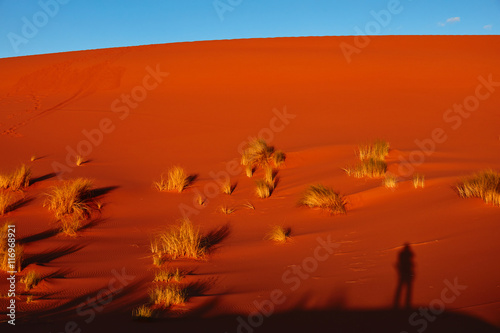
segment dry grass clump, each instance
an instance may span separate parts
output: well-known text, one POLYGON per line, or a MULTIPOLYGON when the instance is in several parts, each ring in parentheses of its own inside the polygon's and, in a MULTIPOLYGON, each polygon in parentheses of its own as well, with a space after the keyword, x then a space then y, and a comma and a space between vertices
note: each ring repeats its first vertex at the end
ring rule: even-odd
POLYGON ((177 284, 167 284, 165 285, 158 285, 153 288, 150 292, 150 297, 151 303, 164 307, 168 307, 174 305, 182 304, 186 302, 187 298, 187 290, 183 288, 177 284))
POLYGON ((177 268, 174 272, 168 269, 161 269, 157 271, 156 271, 155 275, 154 282, 170 282, 172 281, 179 282, 185 277, 185 273, 181 271, 177 268))
POLYGON ((266 198, 270 197, 274 189, 274 184, 269 183, 265 180, 257 180, 256 183, 256 193, 259 198, 266 198))
POLYGON ((31 177, 31 168, 23 164, 13 172, 10 174, 4 175, 0 175, 0 188, 7 189, 11 189, 9 190, 16 191, 21 190, 29 186, 30 181, 31 177))
POLYGON ((85 160, 83 156, 79 155, 76 158, 76 162, 75 162, 77 166, 80 166, 85 163, 85 160))
POLYGON ((423 188, 424 187, 424 183, 425 179, 424 175, 419 174, 415 174, 414 176, 413 174, 413 184, 414 188, 418 188, 419 187, 423 188))
POLYGON ((11 207, 14 202, 14 199, 13 194, 7 191, 0 190, 0 215, 4 215, 6 213, 10 211, 11 207))
POLYGON ((383 181, 383 185, 387 188, 396 188, 397 186, 397 177, 393 175, 386 175, 383 181))
POLYGON ((290 237, 291 229, 289 228, 285 228, 277 225, 272 227, 271 231, 266 235, 266 239, 274 241, 278 243, 286 243, 287 241, 290 237))
POLYGON ((165 254, 169 256, 173 259, 180 257, 194 258, 197 259, 202 257, 205 255, 206 249, 202 243, 202 238, 200 234, 199 229, 194 227, 189 219, 182 219, 180 226, 172 226, 169 230, 159 233, 153 243, 155 246, 155 251, 152 246, 153 252, 161 255, 165 254))
POLYGON ((279 168, 284 162, 287 156, 281 151, 275 151, 274 146, 268 146, 266 141, 262 139, 254 138, 247 144, 242 154, 241 160, 241 164, 245 166, 245 171, 247 176, 251 177, 256 168, 261 167, 267 167, 273 165, 279 168))
POLYGON ((14 250, 9 253, 9 244, 8 240, 9 236, 9 222, 6 222, 0 229, 0 269, 4 271, 16 271, 16 269, 19 273, 22 269, 22 264, 24 249, 22 245, 16 244, 15 243, 14 250))
POLYGON ((192 177, 188 175, 182 167, 178 166, 174 166, 167 171, 167 175, 162 174, 160 181, 154 182, 154 187, 159 191, 175 191, 182 192, 185 188, 189 186, 192 181, 192 177))
POLYGON ((353 176, 357 178, 367 177, 372 178, 377 178, 384 177, 387 170, 387 165, 384 158, 388 155, 389 149, 389 143, 382 140, 378 140, 370 145, 359 145, 357 154, 360 160, 360 161, 357 165, 348 167, 344 169, 349 176, 353 176))
POLYGON ((138 319, 147 319, 152 318, 154 314, 154 310, 149 307, 150 306, 144 305, 142 305, 132 310, 132 317, 138 319))
POLYGON ((34 271, 29 271, 25 276, 21 278, 20 282, 24 284, 25 286, 25 290, 28 291, 35 287, 37 285, 42 281, 42 278, 40 274, 34 271))
POLYGON ((227 179, 223 184, 222 182, 221 188, 221 192, 225 194, 231 195, 236 187, 236 184, 232 184, 230 180, 231 179, 227 179))
POLYGON ((47 198, 44 204, 50 211, 54 212, 56 218, 61 219, 67 217, 79 219, 85 219, 90 216, 94 205, 94 201, 92 197, 93 189, 93 183, 91 180, 83 178, 76 178, 78 179, 63 182, 61 185, 53 187, 51 192, 47 194, 47 198))
POLYGON ((383 161, 388 154, 389 150, 389 143, 383 140, 376 140, 373 144, 367 145, 358 145, 358 156, 361 160, 372 159, 379 160, 383 161))
POLYGON ((227 214, 232 214, 235 210, 235 209, 224 205, 220 207, 220 211, 224 214, 229 215, 227 214))
POLYGON ((249 209, 254 210, 255 210, 255 207, 251 202, 247 201, 247 202, 243 204, 243 206, 249 209))
POLYGON ((465 179, 460 183, 455 186, 461 198, 469 198, 473 197, 480 198, 485 202, 496 206, 500 206, 500 174, 492 170, 485 170, 465 179))
POLYGON ((336 192, 331 188, 320 185, 311 185, 304 193, 298 204, 303 205, 313 208, 318 208, 330 210, 329 211, 334 214, 342 214, 346 213, 346 203, 345 198, 336 192))

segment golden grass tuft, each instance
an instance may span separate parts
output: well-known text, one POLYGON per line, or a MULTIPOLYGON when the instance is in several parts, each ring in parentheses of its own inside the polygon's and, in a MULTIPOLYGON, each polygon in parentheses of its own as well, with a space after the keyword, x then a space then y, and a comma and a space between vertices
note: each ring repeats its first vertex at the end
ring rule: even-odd
POLYGON ((151 303, 164 307, 168 307, 174 305, 182 304, 186 302, 187 298, 187 291, 180 286, 176 284, 167 284, 165 285, 158 285, 151 289, 150 293, 150 297, 151 303))
POLYGON ((331 188, 320 185, 311 185, 304 193, 302 197, 299 202, 300 205, 304 205, 313 208, 319 208, 328 210, 334 214, 346 214, 346 202, 344 197, 335 191, 331 188))
POLYGON ((285 228, 277 225, 272 227, 270 232, 266 235, 266 239, 279 243, 285 243, 289 240, 291 231, 290 228, 285 228))
POLYGON ((229 214, 233 214, 231 213, 235 212, 235 209, 224 205, 219 208, 222 213, 227 215, 229 214))
POLYGON ((274 187, 275 181, 275 173, 273 169, 270 166, 266 166, 264 169, 264 179, 266 182, 274 187))
POLYGON ((8 188, 13 191, 21 190, 29 186, 31 177, 31 168, 23 164, 10 174, 4 175, 0 175, 0 188, 6 189, 8 188))
POLYGON ((414 188, 418 188, 419 187, 424 188, 424 183, 425 179, 424 175, 419 174, 415 174, 414 176, 413 174, 413 184, 414 188))
POLYGON ((30 161, 33 162, 37 160, 38 159, 36 155, 32 155, 30 158, 30 161))
POLYGON ((156 271, 155 275, 154 282, 170 282, 174 281, 175 282, 179 282, 185 277, 185 273, 177 268, 174 272, 168 269, 161 269, 157 271, 156 271))
POLYGON ((358 157, 362 160, 371 159, 383 161, 389 152, 389 142, 382 140, 376 140, 373 144, 365 145, 358 145, 358 157))
POLYGON ((368 160, 363 160, 359 163, 353 167, 348 167, 344 169, 349 176, 353 176, 357 178, 367 177, 372 178, 379 178, 384 177, 387 170, 387 165, 384 161, 373 159, 366 159, 368 160))
POLYGON ((249 178, 253 176, 254 171, 254 167, 251 165, 246 165, 245 168, 245 172, 247 177, 249 177, 249 178))
POLYGON ((14 202, 14 199, 13 194, 7 191, 0 190, 0 215, 3 215, 10 211, 11 207, 14 202))
POLYGON ((42 278, 40 274, 34 271, 29 271, 26 275, 21 278, 20 282, 24 284, 25 286, 25 290, 28 291, 30 290, 39 284, 42 280, 42 278))
POLYGON ((284 164, 286 158, 286 154, 283 151, 279 150, 277 151, 275 151, 272 157, 273 162, 275 166, 279 168, 281 166, 284 164))
POLYGON ((247 202, 243 204, 243 206, 249 209, 255 210, 255 207, 251 202, 247 201, 247 202))
POLYGON ((154 182, 155 188, 159 191, 178 191, 179 193, 189 186, 192 181, 191 177, 187 174, 183 168, 179 166, 174 166, 167 171, 166 177, 162 174, 160 181, 154 182))
POLYGON ((236 184, 232 184, 230 180, 231 179, 227 179, 223 184, 222 182, 221 188, 221 192, 225 194, 231 195, 236 187, 236 184))
POLYGON ((67 223, 71 223, 76 220, 82 220, 90 217, 94 205, 94 201, 92 197, 93 183, 91 180, 83 178, 76 178, 78 179, 63 182, 61 185, 53 187, 51 192, 47 194, 47 198, 43 205, 53 212, 58 220, 64 219, 67 223))
POLYGON ((149 307, 150 306, 145 305, 141 305, 141 306, 134 308, 132 312, 132 317, 138 319, 147 319, 152 318, 154 314, 154 310, 149 307))
POLYGON ((274 189, 274 185, 269 183, 265 180, 257 180, 256 183, 256 193, 259 198, 266 198, 270 197, 274 189))
POLYGON ((389 188, 393 189, 397 187, 397 177, 393 175, 385 175, 385 177, 383 181, 383 185, 387 188, 389 188))
POLYGON ((480 198, 486 203, 495 205, 496 206, 500 206, 500 174, 492 170, 483 170, 464 180, 455 186, 461 198, 469 198, 473 197, 480 198))
POLYGON ((205 200, 202 195, 198 194, 196 198, 196 201, 198 205, 203 206, 205 205, 206 198, 205 200))
POLYGON ((173 226, 169 229, 157 235, 155 242, 157 242, 158 252, 170 256, 173 260, 179 257, 194 258, 196 259, 205 256, 206 249, 202 244, 202 238, 200 234, 199 229, 194 227, 189 219, 182 219, 180 226, 173 226))
POLYGON ((14 247, 14 252, 9 252, 8 240, 9 236, 9 227, 10 222, 6 222, 0 229, 0 269, 4 271, 13 271, 17 270, 19 273, 22 269, 22 264, 24 252, 24 247, 16 243, 14 247), (9 262, 9 257, 12 261, 9 262), (15 260, 12 260, 14 257, 15 255, 15 260))
POLYGON ((269 167, 274 164, 274 166, 279 167, 283 164, 286 158, 286 154, 281 151, 275 151, 274 147, 268 145, 266 141, 262 139, 254 138, 246 145, 242 153, 241 164, 245 166, 245 172, 248 177, 252 177, 253 174, 256 168, 260 167, 264 168, 269 167))
POLYGON ((79 155, 76 157, 76 161, 75 162, 77 166, 80 166, 85 163, 85 160, 83 156, 79 155))

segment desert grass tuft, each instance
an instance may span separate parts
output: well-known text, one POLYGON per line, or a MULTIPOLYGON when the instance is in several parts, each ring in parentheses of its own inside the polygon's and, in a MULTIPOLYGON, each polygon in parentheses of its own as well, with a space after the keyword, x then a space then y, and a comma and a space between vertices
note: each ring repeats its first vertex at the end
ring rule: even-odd
POLYGON ((6 222, 0 229, 0 269, 4 271, 13 271, 17 270, 19 273, 22 269, 22 264, 24 253, 24 247, 16 243, 13 248, 15 252, 9 252, 10 246, 8 245, 9 231, 9 226, 13 222, 6 222))
POLYGON ((257 180, 256 183, 256 193, 259 198, 266 198, 270 197, 274 189, 274 185, 269 183, 265 180, 257 180))
POLYGON ((6 189, 8 188, 13 191, 21 190, 29 186, 31 177, 31 168, 23 164, 10 174, 4 175, 0 175, 0 188, 6 189))
POLYGON ((177 268, 174 272, 168 269, 161 269, 157 271, 156 271, 155 275, 154 282, 170 282, 174 281, 175 282, 180 282, 185 277, 185 273, 177 268))
POLYGON ((393 175, 386 175, 383 181, 383 185, 387 188, 389 188, 393 189, 397 187, 397 177, 393 175))
POLYGON ((236 185, 231 183, 230 179, 228 179, 222 183, 221 188, 221 192, 225 194, 231 195, 236 187, 236 185))
POLYGON ((85 163, 85 160, 83 156, 79 155, 76 158, 75 164, 78 166, 80 166, 85 163))
POLYGON ((276 175, 273 169, 269 166, 268 166, 264 168, 264 180, 274 188, 275 180, 275 175, 276 175))
POLYGON ((175 191, 182 192, 185 188, 189 186, 192 181, 191 177, 187 174, 183 168, 179 166, 174 166, 167 171, 167 175, 162 175, 160 181, 154 182, 155 188, 160 191, 175 191))
POLYGON ((485 170, 465 179, 460 183, 455 186, 461 198, 469 198, 473 197, 480 198, 486 203, 495 205, 496 206, 500 206, 500 174, 492 170, 485 170))
POLYGON ((28 291, 30 290, 39 284, 42 280, 42 278, 40 274, 34 271, 29 271, 25 276, 21 278, 20 282, 24 284, 25 286, 25 290, 28 291))
POLYGON ((13 194, 7 191, 0 190, 0 215, 3 215, 10 211, 12 204, 14 203, 14 199, 13 194))
POLYGON ((285 228, 281 226, 273 226, 270 232, 266 235, 266 239, 279 243, 286 243, 290 236, 291 231, 290 228, 285 228))
POLYGON ((232 214, 234 211, 235 213, 235 209, 224 205, 220 207, 220 211, 224 214, 229 215, 227 214, 232 214))
POLYGON ((253 176, 254 171, 254 167, 251 165, 246 165, 245 168, 245 172, 247 176, 248 178, 249 176, 249 178, 253 176))
POLYGON ((37 160, 38 159, 36 155, 32 155, 30 158, 30 161, 33 162, 37 160))
POLYGON ((307 206, 311 208, 319 208, 328 210, 334 214, 346 214, 346 202, 344 197, 335 191, 331 188, 320 185, 311 185, 304 193, 298 204, 307 206))
POLYGON ((154 310, 149 307, 150 306, 145 305, 141 305, 141 306, 134 308, 132 312, 132 317, 138 319, 149 319, 153 317, 154 315, 154 310))
POLYGON ((372 178, 379 178, 384 177, 387 170, 387 165, 385 161, 373 159, 362 160, 359 163, 352 167, 348 167, 344 169, 349 176, 353 176, 357 178, 367 177, 372 178))
POLYGON ((202 195, 198 194, 196 198, 196 201, 198 205, 203 206, 205 205, 206 198, 205 200, 202 195))
POLYGON ((206 250, 202 243, 202 238, 200 234, 199 229, 194 227, 189 219, 182 219, 180 226, 173 226, 169 229, 158 234, 155 241, 158 242, 158 247, 162 254, 165 254, 169 256, 173 259, 180 257, 194 258, 197 259, 203 257, 205 254, 206 250))
POLYGON ((279 168, 281 166, 284 164, 286 158, 286 154, 282 151, 280 150, 278 150, 273 153, 272 158, 274 165, 279 168))
POLYGON ((82 220, 90 217, 95 204, 95 203, 92 197, 93 187, 93 183, 91 180, 83 178, 76 178, 78 179, 63 182, 61 185, 53 187, 51 192, 47 194, 47 198, 43 205, 53 212, 58 220, 64 219, 68 224, 76 220, 82 220))
POLYGON ((413 177, 413 184, 414 188, 418 188, 419 187, 424 188, 424 183, 425 179, 424 175, 419 174, 415 174, 413 177))
POLYGON ((389 150, 389 142, 382 140, 376 140, 373 144, 365 145, 358 145, 358 156, 361 160, 372 159, 379 160, 383 161, 388 154, 389 150))
POLYGON ((182 304, 186 302, 187 298, 187 291, 180 286, 176 284, 167 284, 165 285, 158 285, 151 289, 150 293, 150 297, 151 303, 164 307, 168 307, 174 305, 182 304))
POLYGON ((255 206, 251 203, 248 201, 247 202, 243 204, 243 206, 249 209, 255 210, 255 206))

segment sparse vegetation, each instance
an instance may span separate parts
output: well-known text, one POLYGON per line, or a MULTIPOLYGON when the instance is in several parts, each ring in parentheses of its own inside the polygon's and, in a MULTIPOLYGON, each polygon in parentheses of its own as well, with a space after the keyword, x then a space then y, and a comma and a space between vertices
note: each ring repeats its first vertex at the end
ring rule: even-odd
POLYGON ((386 175, 383 181, 383 185, 387 188, 392 188, 392 189, 397 187, 397 177, 391 174, 392 175, 386 175))
POLYGON ((158 234, 154 242, 156 248, 155 253, 164 254, 168 255, 173 259, 180 257, 195 258, 195 259, 203 257, 205 254, 206 250, 201 241, 202 241, 199 229, 194 227, 188 219, 184 219, 179 226, 174 226, 167 230, 158 234))
POLYGON ((389 143, 382 140, 378 140, 370 145, 359 145, 357 154, 360 160, 360 162, 354 166, 349 166, 344 169, 349 176, 353 176, 357 178, 367 177, 372 178, 377 178, 384 177, 387 170, 387 165, 384 158, 388 155, 389 149, 389 143))
POLYGON ((465 179, 460 183, 455 186, 461 198, 469 198, 473 197, 480 198, 486 203, 495 205, 496 206, 500 206, 500 174, 492 170, 485 170, 465 179))
POLYGON ((259 167, 265 168, 271 166, 273 163, 276 167, 280 167, 284 163, 286 156, 284 152, 280 151, 275 151, 274 146, 268 146, 266 141, 262 139, 255 138, 250 141, 246 146, 242 154, 241 160, 241 164, 245 166, 246 176, 251 177, 255 169, 259 167))
POLYGON ((154 313, 153 309, 146 305, 142 305, 138 307, 132 310, 132 316, 137 319, 148 319, 153 317, 154 313))
POLYGON ((319 208, 328 210, 334 214, 342 214, 346 213, 346 202, 344 197, 336 192, 331 188, 320 185, 312 185, 305 191, 299 203, 300 205, 304 205, 313 208, 319 208))
POLYGON ((76 158, 76 165, 79 166, 80 166, 85 163, 85 160, 83 156, 79 155, 76 158))
POLYGON ((225 194, 231 195, 234 190, 236 186, 231 183, 230 179, 227 179, 221 186, 221 192, 225 194))
POLYGON ((33 162, 37 160, 37 156, 36 155, 32 155, 30 159, 31 162, 33 162))
POLYGON ((249 176, 249 178, 253 176, 254 171, 254 167, 250 165, 246 165, 248 166, 245 166, 245 172, 247 176, 248 178, 249 176))
POLYGON ((77 220, 83 220, 91 216, 92 210, 95 206, 95 203, 92 197, 93 182, 91 180, 83 178, 76 178, 78 179, 63 182, 61 185, 53 187, 51 192, 47 194, 47 198, 44 204, 50 211, 54 212, 55 216, 58 220, 64 219, 70 222, 77 220))
POLYGON ((286 155, 283 151, 277 150, 277 152, 276 150, 272 156, 272 157, 274 165, 279 168, 285 161, 286 157, 286 155))
POLYGON ((289 228, 285 228, 281 226, 273 226, 270 232, 266 235, 266 239, 274 241, 278 243, 286 243, 289 238, 290 238, 290 234, 291 230, 289 228))
POLYGON ((418 188, 419 187, 423 188, 424 186, 424 182, 425 180, 424 175, 419 174, 415 174, 413 177, 413 184, 414 188, 418 188))
POLYGON ((189 186, 192 181, 192 177, 187 174, 184 169, 179 166, 175 166, 167 171, 167 175, 162 174, 160 181, 154 182, 155 188, 160 191, 175 191, 182 192, 185 188, 189 186))
POLYGON ((12 193, 11 193, 7 191, 0 190, 0 215, 3 215, 9 211, 13 202, 14 199, 12 193))
POLYGON ((268 198, 272 193, 274 189, 274 185, 273 184, 269 184, 267 181, 263 180, 257 180, 256 183, 256 193, 259 198, 268 198))
POLYGON ((16 243, 14 246, 14 252, 9 254, 9 244, 8 240, 9 236, 8 227, 10 223, 6 222, 0 229, 0 269, 4 271, 10 271, 17 270, 19 273, 22 269, 22 263, 24 252, 23 246, 16 243), (15 253, 15 260, 11 260, 9 263, 9 258, 13 258, 15 253))
POLYGON ((24 284, 25 286, 25 290, 28 291, 35 287, 36 286, 42 281, 42 278, 40 274, 34 271, 29 271, 25 276, 21 278, 20 282, 24 284))
POLYGON ((205 200, 199 193, 196 198, 196 203, 197 201, 198 205, 203 206, 205 204, 205 200))
POLYGON ((23 164, 13 172, 10 174, 4 175, 0 175, 0 188, 7 189, 11 189, 9 190, 16 191, 21 190, 29 186, 31 177, 31 168, 23 164))
POLYGON ((161 269, 157 271, 156 271, 155 275, 154 282, 170 282, 172 281, 179 282, 185 277, 185 273, 181 271, 178 268, 174 271, 173 271, 166 269, 161 269))
POLYGON ((248 201, 247 202, 243 204, 243 206, 249 209, 255 210, 255 206, 251 203, 248 201))
POLYGON ((273 169, 270 166, 266 166, 264 169, 264 180, 273 187, 274 187, 275 181, 275 173, 273 169))
POLYGON ((150 292, 150 298, 152 303, 164 307, 168 307, 172 305, 176 305, 185 303, 187 298, 187 291, 177 284, 167 284, 165 285, 158 285, 153 288, 150 292))
POLYGON ((235 210, 235 209, 224 205, 220 207, 220 211, 225 214, 230 214, 234 212, 235 210))

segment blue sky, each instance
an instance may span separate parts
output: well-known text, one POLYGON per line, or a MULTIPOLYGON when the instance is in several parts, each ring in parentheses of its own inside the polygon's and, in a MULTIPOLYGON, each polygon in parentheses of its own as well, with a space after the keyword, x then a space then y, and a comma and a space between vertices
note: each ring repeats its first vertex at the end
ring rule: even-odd
POLYGON ((373 35, 466 35, 500 34, 500 0, 255 0, 66 0, 0 0, 0 58, 38 54, 111 47, 217 39, 300 36, 328 36, 366 34, 373 35), (380 19, 376 20, 374 13, 379 13, 380 19))

